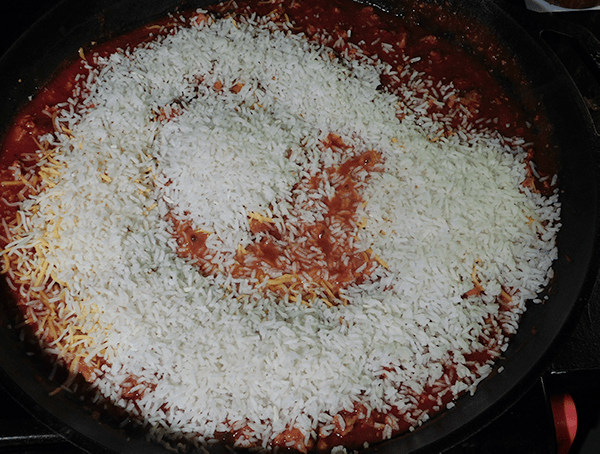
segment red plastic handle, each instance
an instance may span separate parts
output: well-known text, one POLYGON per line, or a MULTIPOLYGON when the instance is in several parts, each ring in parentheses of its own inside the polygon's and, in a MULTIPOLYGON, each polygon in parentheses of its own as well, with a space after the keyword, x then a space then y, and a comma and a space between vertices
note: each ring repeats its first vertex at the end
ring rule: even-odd
POLYGON ((576 407, 572 397, 568 394, 563 394, 559 395, 555 395, 550 398, 551 405, 555 426, 556 437, 557 439, 558 454, 568 454, 576 435, 578 422, 576 407))

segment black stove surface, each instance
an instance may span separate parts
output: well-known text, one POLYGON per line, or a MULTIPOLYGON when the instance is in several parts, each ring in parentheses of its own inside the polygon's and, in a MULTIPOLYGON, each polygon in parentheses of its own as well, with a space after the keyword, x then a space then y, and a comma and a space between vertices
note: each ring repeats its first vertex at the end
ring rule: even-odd
MULTIPOLYGON (((577 408, 579 426, 570 454, 594 454, 600 452, 600 355, 600 291, 596 291, 581 312, 572 332, 563 344, 548 370, 519 401, 489 425, 466 441, 446 451, 445 454, 479 454, 512 453, 544 454, 557 452, 554 428, 549 403, 550 396, 565 393, 571 394, 577 408)), ((0 388, 0 453, 52 453, 81 454, 86 452, 55 433, 34 418, 0 388)), ((541 36, 552 47, 568 69, 579 88, 589 109, 598 131, 600 131, 600 52, 591 56, 569 37, 561 33, 545 32, 541 36)), ((3 2, 0 6, 0 54, 39 17, 51 8, 58 0, 22 0, 18 2, 3 2)), ((552 14, 554 19, 582 25, 600 38, 600 11, 552 14)), ((529 30, 529 21, 536 22, 540 15, 526 10, 522 0, 495 0, 529 30)), ((531 26, 532 33, 538 33, 536 26, 531 26)))

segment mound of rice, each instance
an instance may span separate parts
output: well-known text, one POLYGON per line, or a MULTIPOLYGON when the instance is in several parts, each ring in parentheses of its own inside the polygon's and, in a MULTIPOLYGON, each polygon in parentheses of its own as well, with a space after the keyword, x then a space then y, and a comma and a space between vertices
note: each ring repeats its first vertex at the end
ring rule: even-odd
POLYGON ((237 446, 270 446, 283 434, 301 434, 285 442, 302 451, 346 424, 339 414, 382 412, 390 415, 381 431, 383 439, 393 435, 403 421, 414 427, 430 418, 417 399, 427 390, 440 408, 467 389, 473 391, 515 331, 526 301, 535 298, 551 278, 560 208, 557 196, 544 197, 522 184, 529 175, 523 141, 473 131, 430 140, 444 126, 415 113, 418 96, 405 90, 393 93, 381 89, 381 74, 394 75, 394 70, 374 57, 333 55, 331 49, 291 32, 288 25, 252 16, 248 18, 205 19, 136 48, 97 58, 83 82, 55 119, 58 133, 45 136, 38 166, 44 178, 40 191, 21 204, 19 222, 5 251, 14 269, 31 277, 31 290, 46 292, 64 329, 45 345, 46 350, 72 363, 104 396, 146 424, 158 439, 168 432, 202 443, 232 432, 237 446), (322 220, 332 189, 327 183, 309 195, 295 192, 299 182, 371 149, 382 157, 379 171, 356 175, 363 202, 356 211, 354 226, 339 233, 352 241, 347 260, 354 254, 373 253, 379 259, 366 280, 341 289, 344 305, 292 297, 262 289, 258 279, 236 277, 227 271, 239 250, 257 240, 249 225, 249 213, 260 213, 283 230, 322 220), (209 234, 210 262, 221 271, 205 277, 192 259, 180 256, 171 216, 209 234), (345 152, 322 146, 332 133, 349 145, 345 152), (489 360, 480 364, 469 360, 469 354, 489 351, 489 360))

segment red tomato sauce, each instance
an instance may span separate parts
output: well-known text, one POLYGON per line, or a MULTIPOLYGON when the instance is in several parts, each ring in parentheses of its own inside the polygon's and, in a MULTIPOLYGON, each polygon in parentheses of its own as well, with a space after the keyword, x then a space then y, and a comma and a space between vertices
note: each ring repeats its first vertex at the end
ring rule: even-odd
MULTIPOLYGON (((370 150, 348 159, 340 165, 322 169, 320 174, 301 181, 292 188, 292 192, 315 193, 324 181, 337 181, 333 186, 334 194, 325 201, 326 208, 320 220, 295 225, 294 233, 287 229, 281 230, 272 221, 259 217, 248 220, 251 233, 262 233, 259 239, 238 252, 235 265, 226 271, 236 278, 248 278, 255 276, 260 281, 269 280, 268 289, 282 295, 289 294, 295 300, 296 291, 305 299, 318 295, 329 304, 336 304, 342 298, 339 291, 351 284, 361 284, 379 263, 371 252, 356 252, 350 237, 342 234, 353 231, 358 206, 363 203, 355 175, 361 171, 372 172, 377 170, 382 158, 379 153, 370 150), (293 269, 286 258, 297 266, 293 269), (345 256, 349 258, 347 264, 342 260, 345 256)), ((211 255, 206 243, 209 233, 195 230, 189 222, 182 222, 173 218, 181 255, 193 258, 206 275, 218 274, 218 267, 204 258, 211 255)), ((345 145, 339 136, 330 134, 322 146, 333 147, 338 152, 349 152, 349 146, 345 145)))

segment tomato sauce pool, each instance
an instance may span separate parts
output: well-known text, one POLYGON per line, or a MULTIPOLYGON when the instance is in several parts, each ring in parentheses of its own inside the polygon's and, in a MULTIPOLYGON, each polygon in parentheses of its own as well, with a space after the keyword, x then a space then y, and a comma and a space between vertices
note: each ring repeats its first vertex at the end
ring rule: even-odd
MULTIPOLYGON (((452 127, 459 129, 464 122, 484 128, 492 127, 507 137, 518 136, 532 143, 539 140, 530 124, 535 121, 515 100, 510 97, 480 56, 475 55, 455 41, 446 39, 417 24, 412 13, 402 19, 361 4, 336 0, 325 3, 293 0, 281 2, 240 3, 237 10, 242 13, 250 8, 260 15, 289 18, 297 30, 316 40, 325 29, 332 40, 358 44, 366 55, 375 55, 398 70, 399 80, 387 78, 381 81, 381 88, 393 91, 409 80, 411 73, 403 74, 406 56, 410 57, 412 68, 443 84, 453 84, 456 92, 440 103, 432 103, 427 107, 430 114, 447 114, 457 105, 461 106, 460 113, 453 118, 452 127)), ((25 182, 15 182, 12 167, 31 167, 35 162, 41 135, 54 133, 53 117, 71 96, 74 88, 85 80, 90 67, 94 65, 93 54, 108 55, 120 48, 131 47, 152 40, 156 35, 169 33, 182 23, 179 18, 169 18, 138 29, 109 42, 81 49, 79 58, 68 65, 19 112, 3 141, 0 159, 0 178, 4 203, 0 204, 3 218, 9 223, 16 217, 18 202, 24 200, 33 189, 25 182)), ((313 239, 311 245, 319 249, 327 259, 327 271, 334 276, 326 286, 332 301, 340 298, 340 290, 350 284, 368 279, 370 270, 377 264, 377 257, 364 255, 345 266, 340 266, 337 249, 346 245, 336 245, 324 222, 313 226, 305 233, 313 239)), ((379 159, 377 151, 373 150, 347 161, 337 168, 323 168, 324 179, 334 174, 344 176, 344 183, 327 202, 327 216, 340 218, 343 225, 350 223, 362 199, 351 176, 357 168, 376 173, 379 159)), ((386 420, 392 414, 398 414, 397 408, 388 413, 372 412, 369 418, 358 419, 357 415, 366 409, 358 407, 352 412, 341 412, 346 424, 337 428, 329 437, 320 439, 315 449, 324 450, 342 443, 351 448, 380 440, 386 420)), ((244 277, 259 269, 261 262, 272 266, 283 253, 282 238, 266 219, 257 218, 250 221, 252 232, 268 232, 261 242, 251 245, 245 252, 258 260, 248 261, 240 254, 232 274, 244 277)), ((202 263, 206 248, 206 233, 194 231, 189 224, 172 220, 176 227, 180 254, 195 258, 205 274, 215 273, 202 263)), ((427 387, 418 400, 420 409, 434 413, 444 408, 452 397, 449 392, 438 400, 429 398, 435 392, 427 387)), ((473 368, 498 358, 499 352, 491 350, 471 357, 473 368)), ((542 177, 556 172, 551 163, 536 155, 531 147, 530 158, 539 158, 539 171, 542 177)), ((535 180, 532 175, 531 182, 541 193, 553 190, 547 179, 535 180)), ((463 25, 458 17, 448 16, 448 28, 459 29, 463 25)), ((343 150, 346 145, 333 135, 324 146, 334 146, 343 150)), ((456 380, 456 371, 451 365, 443 372, 450 384, 456 380)), ((393 433, 402 433, 410 428, 401 417, 393 433)), ((290 430, 282 439, 273 442, 282 446, 296 435, 290 430)), ((305 271, 317 281, 320 270, 307 267, 305 271)), ((225 12, 230 4, 213 6, 210 11, 225 12)), ((278 282, 286 292, 294 288, 291 282, 278 282)), ((507 299, 502 306, 506 311, 511 303, 507 299)), ((317 185, 317 181, 308 181, 306 186, 317 185)), ((487 47, 496 49, 496 44, 487 47)))

